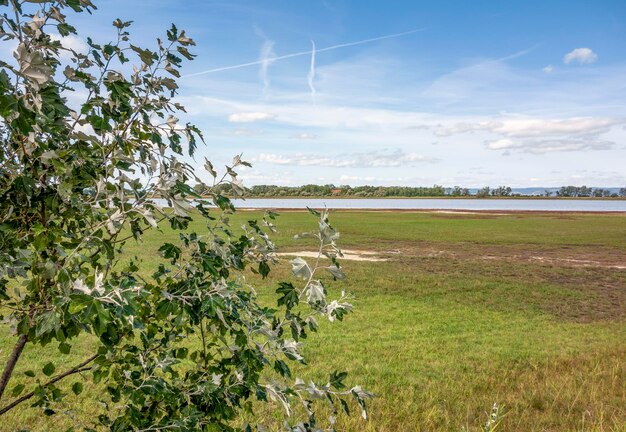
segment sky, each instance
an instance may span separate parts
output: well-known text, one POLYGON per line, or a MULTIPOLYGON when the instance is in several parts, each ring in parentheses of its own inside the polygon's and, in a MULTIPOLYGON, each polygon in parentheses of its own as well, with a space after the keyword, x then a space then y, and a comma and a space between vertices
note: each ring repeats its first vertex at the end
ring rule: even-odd
POLYGON ((202 1, 198 0, 111 0, 95 2, 100 9, 92 16, 75 17, 79 31, 103 42, 114 37, 113 18, 133 20, 132 38, 147 47, 173 22, 195 40, 197 59, 184 66, 179 99, 189 111, 181 120, 190 120, 202 129, 208 144, 200 149, 196 164, 200 167, 205 156, 220 166, 239 153, 254 166, 241 172, 245 184, 409 185, 549 187, 568 186, 626 187, 626 0, 421 1, 313 0, 202 1))

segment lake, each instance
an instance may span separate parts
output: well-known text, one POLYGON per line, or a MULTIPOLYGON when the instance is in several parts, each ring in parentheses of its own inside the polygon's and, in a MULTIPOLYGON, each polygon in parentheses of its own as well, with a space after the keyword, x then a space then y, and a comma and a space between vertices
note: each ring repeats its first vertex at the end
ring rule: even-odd
POLYGON ((243 208, 278 209, 304 209, 308 207, 314 208, 345 209, 377 209, 426 210, 430 209, 447 210, 491 210, 514 211, 582 211, 626 212, 626 200, 559 199, 435 199, 351 199, 331 198, 327 199, 313 198, 291 198, 287 199, 275 198, 262 199, 256 198, 251 198, 246 200, 238 199, 233 200, 236 207, 243 208))

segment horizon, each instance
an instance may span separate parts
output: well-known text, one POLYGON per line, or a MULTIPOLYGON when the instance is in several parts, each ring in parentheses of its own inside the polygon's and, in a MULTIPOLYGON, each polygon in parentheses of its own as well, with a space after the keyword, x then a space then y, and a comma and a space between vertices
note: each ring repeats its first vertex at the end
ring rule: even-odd
MULTIPOLYGON (((438 184, 428 185, 401 185, 397 184, 393 185, 365 184, 360 185, 342 184, 329 183, 325 184, 307 183, 292 185, 282 185, 259 183, 261 184, 250 185, 245 187, 264 186, 286 187, 295 188, 309 186, 332 186, 336 188, 347 187, 353 188, 362 187, 377 187, 392 188, 396 187, 411 188, 421 188, 442 187, 446 189, 457 187, 466 188, 469 190, 479 190, 485 187, 493 188, 502 187, 507 187, 507 185, 497 184, 477 186, 451 185, 442 185, 438 184)), ((585 187, 593 189, 599 189, 618 190, 625 187, 623 186, 606 186, 584 185, 570 185, 552 186, 529 186, 511 187, 512 191, 519 190, 542 189, 549 190, 557 190, 563 187, 585 187)))
MULTIPOLYGON (((114 33, 110 23, 116 18, 136 21, 129 31, 142 44, 151 44, 172 21, 196 41, 196 60, 185 65, 178 99, 190 112, 180 119, 197 124, 204 133, 208 145, 198 148, 197 167, 205 156, 219 164, 227 164, 239 152, 255 166, 240 173, 245 185, 274 184, 281 186, 308 184, 339 184, 395 186, 422 184, 507 185, 513 188, 552 188, 567 185, 613 188, 626 185, 623 163, 626 159, 626 87, 622 84, 626 69, 626 3, 618 1, 595 3, 580 1, 476 3, 453 1, 422 4, 401 1, 390 4, 351 1, 298 3, 280 1, 264 7, 250 1, 216 2, 124 2, 114 0, 99 4, 95 18, 75 16, 79 33, 92 35, 96 41, 109 41, 114 33)), ((60 41, 79 50, 84 48, 85 41, 71 36, 60 41)))

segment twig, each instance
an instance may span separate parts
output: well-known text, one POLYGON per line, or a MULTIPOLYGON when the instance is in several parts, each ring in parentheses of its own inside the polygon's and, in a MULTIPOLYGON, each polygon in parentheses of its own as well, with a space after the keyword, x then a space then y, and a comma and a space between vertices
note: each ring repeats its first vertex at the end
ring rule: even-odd
MULTIPOLYGON (((81 372, 86 371, 91 369, 91 367, 84 367, 90 363, 98 357, 98 354, 95 354, 81 363, 66 371, 56 376, 49 381, 45 383, 42 387, 46 387, 57 382, 70 375, 81 372)), ((4 414, 19 404, 31 398, 36 394, 32 391, 17 399, 11 403, 0 410, 0 416, 4 414)))

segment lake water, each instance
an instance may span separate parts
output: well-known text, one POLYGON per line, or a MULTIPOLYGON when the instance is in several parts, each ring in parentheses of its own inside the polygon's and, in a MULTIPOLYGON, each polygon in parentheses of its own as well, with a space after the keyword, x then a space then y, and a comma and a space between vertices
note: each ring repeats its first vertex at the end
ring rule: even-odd
POLYGON ((233 201, 237 208, 284 209, 305 209, 307 206, 313 208, 346 209, 387 209, 420 210, 427 209, 450 210, 494 210, 513 211, 517 210, 540 211, 589 211, 626 212, 626 200, 603 200, 569 199, 540 200, 534 199, 381 199, 334 199, 304 198, 282 199, 278 198, 266 199, 249 198, 245 200, 237 199, 233 201))

